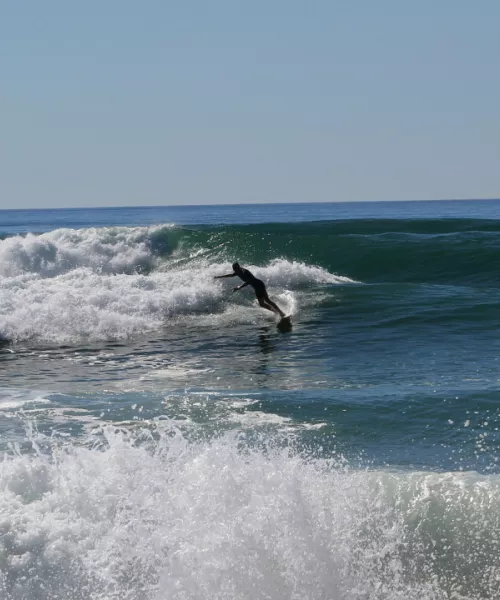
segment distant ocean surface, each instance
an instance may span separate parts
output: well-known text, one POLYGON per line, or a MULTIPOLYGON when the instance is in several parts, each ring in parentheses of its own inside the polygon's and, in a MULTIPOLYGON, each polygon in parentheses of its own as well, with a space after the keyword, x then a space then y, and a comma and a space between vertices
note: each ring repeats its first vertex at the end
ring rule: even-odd
POLYGON ((295 204, 0 211, 0 598, 7 600, 164 600, 169 599, 476 600, 500 597, 500 200, 317 204, 295 204), (258 306, 250 287, 232 294, 236 279, 215 280, 213 276, 228 273, 236 260, 267 283, 269 295, 293 318, 293 330, 283 333, 276 328, 276 316, 258 306))

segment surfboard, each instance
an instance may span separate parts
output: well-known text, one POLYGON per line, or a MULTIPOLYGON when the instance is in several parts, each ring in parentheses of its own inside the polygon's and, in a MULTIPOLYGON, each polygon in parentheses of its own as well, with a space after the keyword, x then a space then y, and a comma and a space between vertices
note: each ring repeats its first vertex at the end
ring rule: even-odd
POLYGON ((289 331, 292 329, 291 316, 292 315, 290 315, 283 317, 277 324, 277 328, 281 331, 289 331))

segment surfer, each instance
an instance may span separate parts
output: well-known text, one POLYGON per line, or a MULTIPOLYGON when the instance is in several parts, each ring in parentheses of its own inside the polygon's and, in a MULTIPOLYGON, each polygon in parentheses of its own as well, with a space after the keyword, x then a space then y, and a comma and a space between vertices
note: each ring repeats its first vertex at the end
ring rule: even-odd
POLYGON ((213 277, 216 279, 223 278, 228 278, 238 276, 244 283, 233 288, 233 292, 237 291, 249 285, 253 287, 260 306, 267 309, 278 313, 282 319, 285 317, 285 313, 269 298, 264 282, 258 279, 247 269, 242 268, 236 261, 232 266, 234 272, 226 275, 217 276, 213 277))

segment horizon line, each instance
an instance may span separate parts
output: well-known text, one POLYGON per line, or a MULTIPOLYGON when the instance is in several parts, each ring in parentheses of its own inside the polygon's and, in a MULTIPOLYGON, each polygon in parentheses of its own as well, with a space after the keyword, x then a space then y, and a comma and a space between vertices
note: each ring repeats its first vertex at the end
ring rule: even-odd
POLYGON ((60 210, 98 210, 121 209, 174 208, 205 207, 232 206, 267 206, 291 204, 349 204, 394 203, 439 202, 482 202, 499 201, 500 197, 491 197, 489 198, 457 198, 429 199, 425 200, 419 199, 395 200, 388 199, 384 200, 353 200, 349 201, 341 200, 319 201, 308 201, 304 202, 298 201, 255 202, 237 203, 228 202, 209 204, 204 203, 184 204, 164 204, 142 205, 109 205, 99 206, 91 205, 87 206, 65 207, 51 207, 49 206, 41 208, 32 207, 20 208, 0 208, 0 212, 60 210))

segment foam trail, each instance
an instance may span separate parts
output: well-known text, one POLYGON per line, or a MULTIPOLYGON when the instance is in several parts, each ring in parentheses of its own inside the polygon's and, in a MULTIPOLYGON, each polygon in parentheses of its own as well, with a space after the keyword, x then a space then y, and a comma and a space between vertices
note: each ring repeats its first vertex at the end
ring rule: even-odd
POLYGON ((500 508, 499 482, 472 474, 406 474, 351 471, 342 462, 307 458, 288 449, 248 447, 243 435, 228 434, 208 441, 190 441, 176 428, 164 423, 165 428, 142 432, 138 437, 109 426, 82 445, 73 441, 58 444, 31 434, 38 454, 29 456, 14 452, 0 464, 0 589, 5 600, 43 600, 51 598, 210 599, 269 598, 371 600, 434 600, 493 597, 498 590, 498 531, 500 508))

